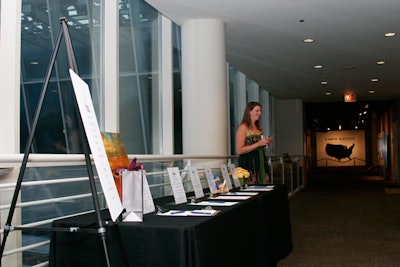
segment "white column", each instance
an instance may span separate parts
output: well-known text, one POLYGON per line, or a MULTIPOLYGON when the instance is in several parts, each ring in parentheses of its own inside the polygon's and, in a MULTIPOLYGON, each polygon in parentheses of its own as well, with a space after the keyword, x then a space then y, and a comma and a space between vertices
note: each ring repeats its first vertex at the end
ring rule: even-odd
POLYGON ((162 37, 161 68, 160 75, 162 86, 160 86, 161 90, 161 96, 162 113, 160 118, 161 120, 162 143, 160 152, 163 154, 173 155, 174 151, 174 99, 173 76, 173 67, 172 48, 173 42, 172 37, 173 33, 172 28, 172 22, 168 19, 162 15, 162 37))
POLYGON ((182 99, 183 153, 188 154, 217 155, 227 155, 228 151, 228 126, 226 86, 226 59, 225 36, 225 24, 221 21, 210 19, 199 19, 185 22, 182 26, 182 99))
POLYGON ((102 119, 100 119, 100 125, 104 125, 104 130, 108 132, 119 132, 120 125, 119 124, 119 10, 118 6, 119 2, 118 0, 112 0, 108 1, 104 1, 104 15, 102 19, 104 20, 102 58, 104 59, 104 63, 102 67, 104 71, 102 88, 101 89, 104 95, 104 101, 103 99, 104 107, 103 111, 100 116, 104 116, 104 124, 102 119))
POLYGON ((19 153, 20 150, 19 141, 20 99, 20 45, 21 23, 21 1, 10 0, 8 1, 2 0, 1 11, 1 25, 0 48, 0 79, 1 83, 0 88, 0 107, 1 105, 0 120, 2 129, 0 132, 0 153, 19 153))
POLYGON ((152 147, 153 154, 159 154, 172 155, 174 152, 174 102, 173 95, 174 91, 173 84, 173 70, 172 47, 173 42, 172 39, 173 32, 172 27, 172 22, 164 16, 160 16, 159 21, 155 22, 161 24, 161 32, 153 35, 155 40, 161 40, 161 42, 157 41, 153 42, 153 55, 160 55, 152 57, 154 67, 153 72, 159 74, 152 77, 152 115, 152 147))
MULTIPOLYGON (((1 31, 0 42, 0 108, 1 106, 0 119, 1 126, 0 135, 0 154, 13 154, 20 153, 20 125, 20 75, 21 11, 21 0, 1 0, 1 23, 0 27, 1 31)), ((12 231, 8 236, 4 252, 21 246, 21 231, 12 231)), ((2 266, 22 266, 22 262, 21 253, 8 256, 2 258, 2 266)), ((15 183, 19 173, 19 169, 16 165, 11 172, 5 175, 0 177, 0 183, 15 183)), ((3 191, 0 195, 0 205, 10 204, 14 191, 14 187, 8 191, 3 191)), ((20 209, 16 208, 14 212, 12 224, 15 226, 21 224, 20 215, 20 209)), ((1 229, 5 225, 9 211, 5 210, 0 213, 0 217, 1 229)))

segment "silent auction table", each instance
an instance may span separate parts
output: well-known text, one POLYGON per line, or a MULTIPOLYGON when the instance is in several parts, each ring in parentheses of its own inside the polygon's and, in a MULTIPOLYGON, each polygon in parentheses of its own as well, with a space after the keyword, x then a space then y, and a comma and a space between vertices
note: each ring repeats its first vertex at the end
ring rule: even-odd
MULTIPOLYGON (((259 194, 232 206, 212 207, 222 212, 210 217, 194 216, 181 217, 177 216, 161 216, 154 213, 145 215, 142 222, 130 222, 106 223, 106 240, 111 266, 172 266, 176 267, 219 266, 275 266, 278 261, 288 255, 292 249, 292 240, 288 198, 285 185, 275 185, 274 190, 257 192, 259 194)), ((56 231, 52 233, 50 249, 50 266, 106 266, 105 255, 99 235, 91 233, 56 231)), ((94 214, 88 214, 55 221, 52 227, 78 227, 86 229, 96 229, 97 220, 94 214)), ((172 205, 173 197, 167 197, 155 200, 156 204, 168 209, 191 210, 202 208, 188 204, 172 205)), ((105 220, 110 221, 108 211, 104 210, 101 215, 105 220)))

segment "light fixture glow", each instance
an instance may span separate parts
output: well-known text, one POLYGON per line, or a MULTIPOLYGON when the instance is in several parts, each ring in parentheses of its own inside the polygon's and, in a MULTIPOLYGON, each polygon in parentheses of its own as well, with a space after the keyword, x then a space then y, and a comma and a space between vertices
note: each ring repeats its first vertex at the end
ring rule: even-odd
POLYGON ((373 78, 372 77, 371 82, 378 82, 378 79, 377 78, 373 78))
POLYGON ((305 43, 310 43, 314 42, 314 39, 310 38, 307 38, 302 41, 305 43))
POLYGON ((324 66, 320 65, 315 65, 314 68, 316 69, 320 69, 324 66))
POLYGON ((381 65, 385 64, 385 61, 381 60, 382 61, 377 61, 378 66, 379 65, 381 65))
POLYGON ((396 33, 394 32, 389 32, 384 34, 386 35, 384 36, 388 37, 392 37, 396 35, 396 33))
POLYGON ((324 85, 325 85, 329 83, 326 81, 321 81, 321 84, 324 85))
POLYGON ((373 90, 369 90, 370 95, 371 94, 374 94, 376 92, 373 90))
POLYGON ((356 102, 356 94, 353 92, 349 92, 351 91, 347 92, 344 95, 344 102, 356 102))

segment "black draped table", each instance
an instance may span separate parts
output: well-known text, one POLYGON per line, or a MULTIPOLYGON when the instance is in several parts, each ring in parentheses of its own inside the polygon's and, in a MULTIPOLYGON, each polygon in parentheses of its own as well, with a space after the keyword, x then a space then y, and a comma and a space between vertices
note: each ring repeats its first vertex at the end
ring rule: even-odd
MULTIPOLYGON (((160 266, 187 267, 230 266, 275 266, 278 261, 288 255, 292 249, 292 240, 288 197, 285 185, 275 185, 274 191, 261 191, 258 195, 233 206, 225 207, 213 207, 221 212, 211 217, 194 217, 160 216, 155 214, 148 214, 144 216, 143 222, 110 222, 108 210, 102 211, 102 217, 105 221, 106 241, 111 266, 160 266)), ((54 231, 51 236, 50 255, 50 266, 106 266, 105 255, 99 235, 95 233, 54 231)), ((82 229, 97 229, 97 222, 95 214, 87 214, 59 220, 53 222, 53 227, 58 228, 78 227, 82 229)), ((173 201, 172 196, 156 200, 157 204, 169 209, 190 210, 203 208, 186 204, 175 205, 167 204, 173 201)))

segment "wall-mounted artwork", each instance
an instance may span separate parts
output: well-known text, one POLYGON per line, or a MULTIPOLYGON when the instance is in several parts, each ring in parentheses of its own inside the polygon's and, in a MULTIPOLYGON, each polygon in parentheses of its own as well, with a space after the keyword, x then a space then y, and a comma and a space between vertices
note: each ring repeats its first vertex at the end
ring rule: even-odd
POLYGON ((324 166, 366 166, 365 139, 365 132, 362 130, 347 130, 345 131, 332 131, 317 133, 316 136, 317 166, 321 167, 324 166))

